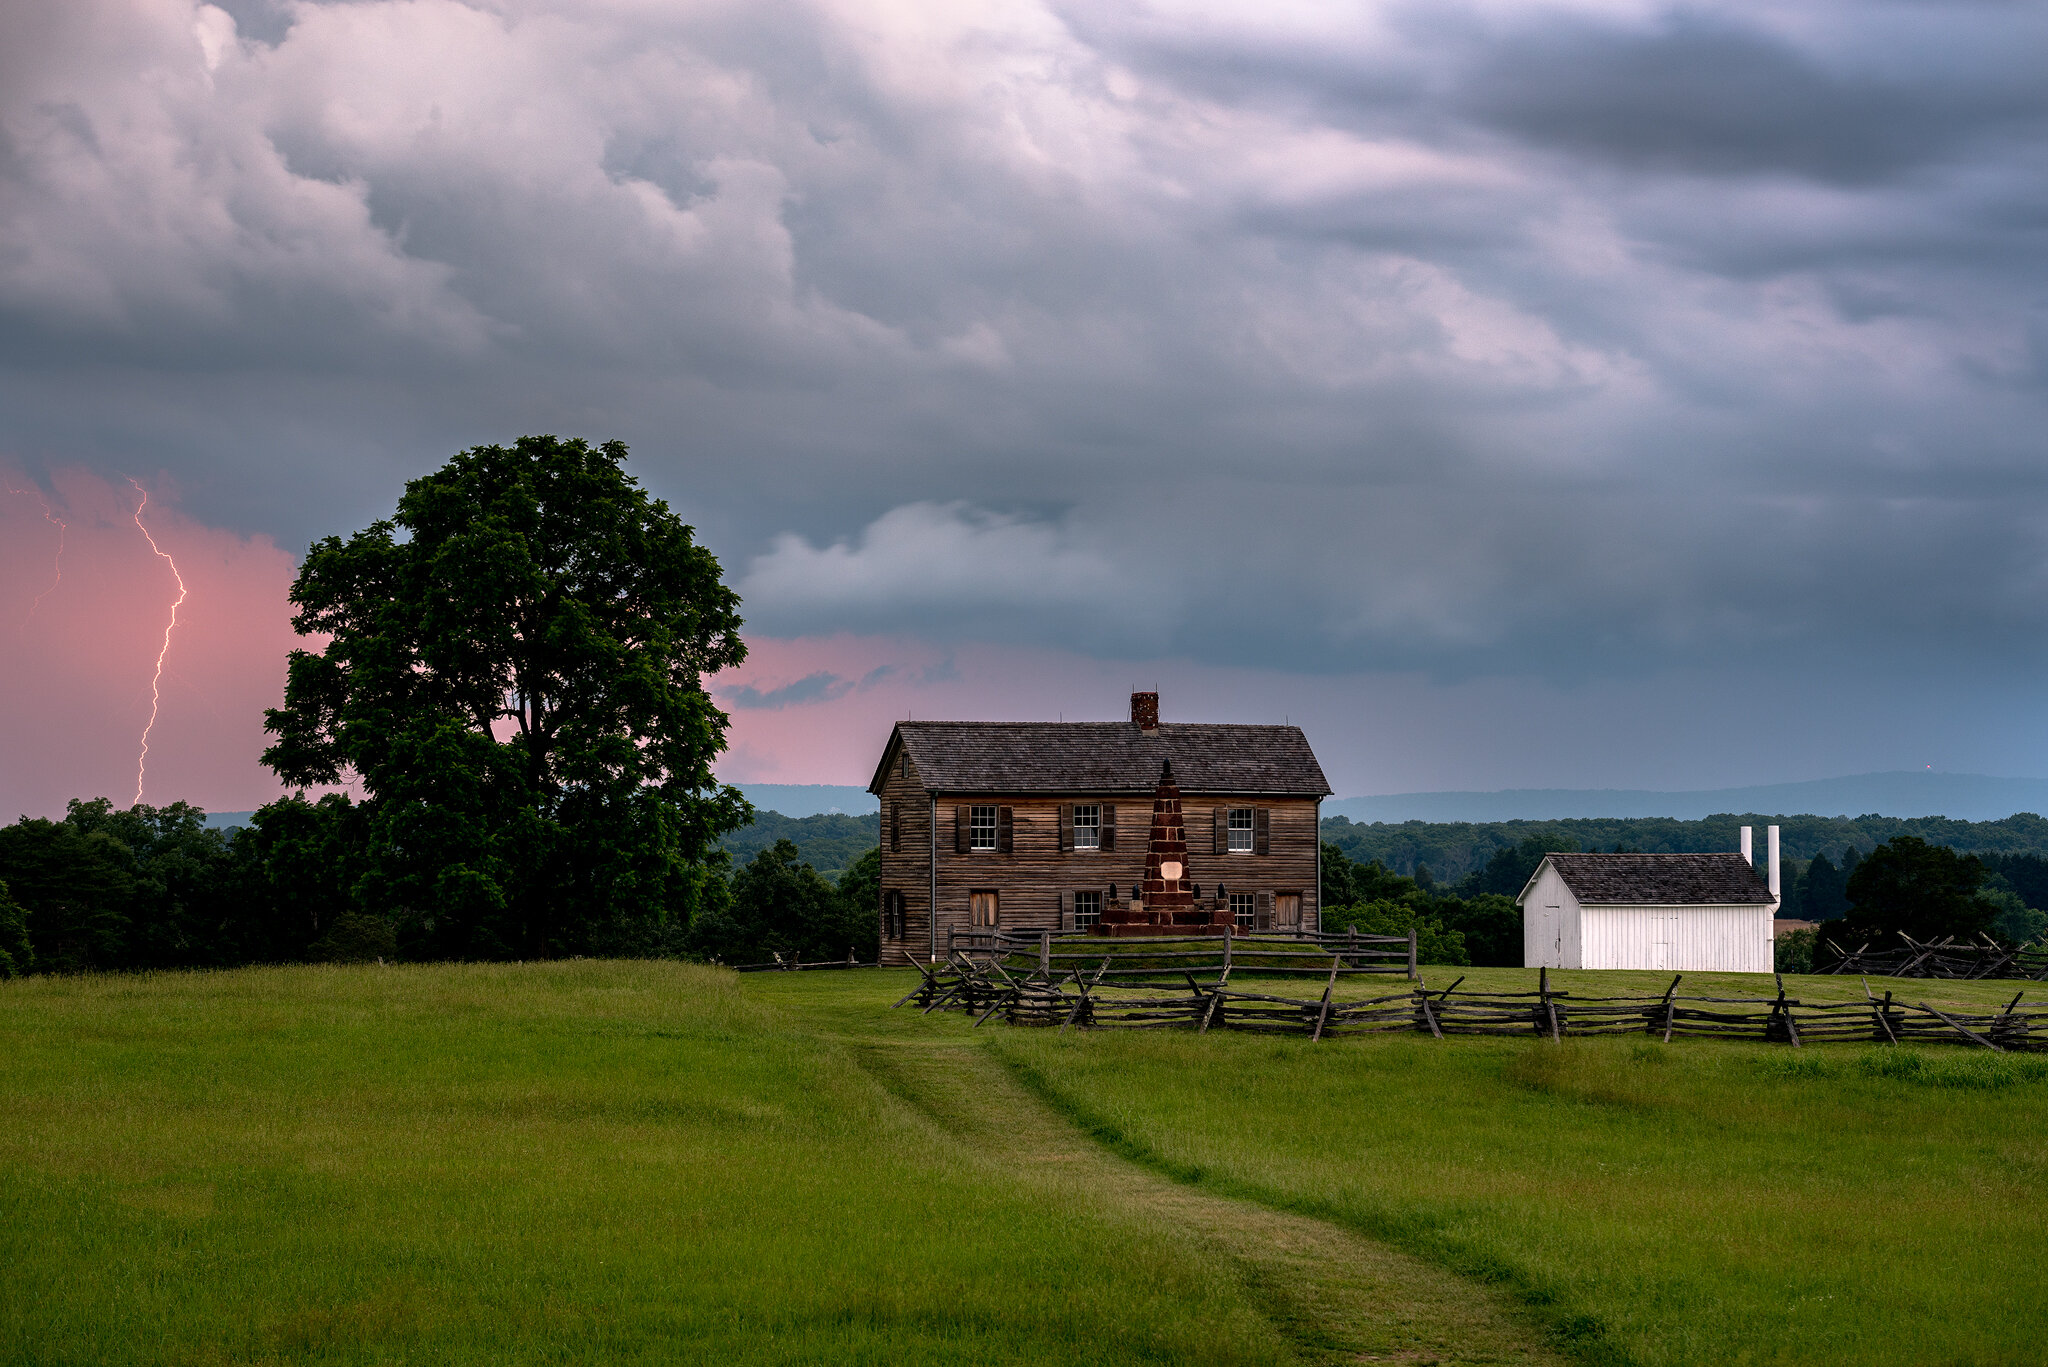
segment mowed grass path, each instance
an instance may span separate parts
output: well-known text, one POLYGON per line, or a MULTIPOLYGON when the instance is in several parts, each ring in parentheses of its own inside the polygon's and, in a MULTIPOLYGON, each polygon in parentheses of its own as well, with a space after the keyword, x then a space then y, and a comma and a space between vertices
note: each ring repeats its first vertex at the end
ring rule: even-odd
POLYGON ((1120 1159, 1065 1122, 991 1055, 992 1031, 886 1009, 904 974, 736 975, 674 964, 581 962, 545 965, 287 969, 0 982, 0 1362, 40 1363, 1288 1363, 1362 1360, 1554 1362, 1528 1318, 1435 1265, 1322 1222, 1205 1194, 1120 1159))
MULTIPOLYGON (((1115 1149, 1204 1189, 1322 1216, 1512 1291, 1547 1317, 1582 1357, 1654 1364, 2037 1364, 2048 1360, 2048 1307, 2038 1270, 2048 1218, 2048 1059, 1944 1046, 1789 1046, 1615 1037, 1565 1041, 1377 1036, 1323 1042, 1238 1034, 1000 1031, 990 1045, 1041 1093, 1115 1149)), ((1871 982, 1876 990, 1984 1011, 2023 985, 1871 982)), ((1671 975, 1552 973, 1552 986, 1586 995, 1663 990, 1671 975)), ((1768 995, 1769 978, 1688 974, 1681 993, 1768 995)), ((1812 1000, 1862 998, 1856 979, 1787 979, 1788 994, 1812 1000)), ((1472 985, 1507 991, 1534 987, 1533 970, 1471 970, 1472 985)), ((1440 988, 1466 970, 1434 968, 1425 977, 1440 988)))

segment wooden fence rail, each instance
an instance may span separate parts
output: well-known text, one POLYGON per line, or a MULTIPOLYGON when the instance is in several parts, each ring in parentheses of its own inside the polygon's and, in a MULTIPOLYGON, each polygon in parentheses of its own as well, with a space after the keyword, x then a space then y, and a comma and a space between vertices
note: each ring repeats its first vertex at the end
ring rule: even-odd
POLYGON ((846 960, 800 962, 793 956, 787 959, 778 953, 774 955, 773 962, 731 966, 734 972, 786 971, 804 971, 879 967, 879 963, 863 963, 856 959, 853 950, 849 948, 846 960))
POLYGON ((1076 932, 950 929, 947 935, 947 959, 1000 962, 1013 970, 1035 971, 1041 976, 1053 976, 1068 968, 1088 969, 1111 962, 1118 978, 1177 976, 1187 973, 1216 974, 1234 969, 1265 974, 1324 976, 1335 957, 1343 974, 1401 974, 1413 979, 1417 972, 1417 937, 1362 934, 1258 933, 1114 940, 1076 932))
POLYGON ((921 983, 896 1004, 967 1012, 978 1026, 999 1016, 1011 1024, 1085 1028, 1187 1028, 1309 1035, 1312 1039, 1369 1032, 1415 1032, 1441 1039, 1456 1035, 1573 1036, 1616 1034, 1756 1040, 1800 1047, 1815 1042, 1949 1042, 1996 1051, 2048 1052, 2048 1009, 2020 1010, 2024 989, 2000 1011, 1988 1014, 1950 1012, 1869 992, 1863 1002, 1806 1002, 1787 996, 1782 977, 1771 999, 1677 996, 1680 974, 1660 996, 1583 997, 1552 989, 1544 969, 1533 992, 1460 992, 1463 977, 1442 990, 1419 985, 1405 991, 1355 1000, 1332 999, 1339 978, 1364 971, 1347 965, 1344 952, 1329 952, 1320 996, 1303 998, 1231 987, 1233 971, 1270 972, 1241 952, 1224 961, 1170 970, 1178 986, 1112 966, 1120 955, 1096 954, 1052 969, 1006 964, 1004 954, 959 951, 942 964, 921 967, 921 983))
MULTIPOLYGON (((1867 941, 1851 951, 1836 937, 1835 946, 1842 957, 1816 971, 1823 974, 1902 977, 1908 978, 2048 980, 2048 945, 2001 946, 1982 936, 1980 944, 1951 938, 1922 943, 1900 932, 1904 947, 1895 949, 1874 949, 1867 941)), ((1840 931, 1822 932, 1839 938, 1840 931)))

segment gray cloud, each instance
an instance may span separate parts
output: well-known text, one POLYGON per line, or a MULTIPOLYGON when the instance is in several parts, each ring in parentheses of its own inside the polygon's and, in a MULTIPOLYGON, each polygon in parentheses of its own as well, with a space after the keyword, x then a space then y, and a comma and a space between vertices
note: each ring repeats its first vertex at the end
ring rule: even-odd
POLYGON ((855 687, 852 681, 842 679, 828 671, 818 671, 785 685, 763 691, 747 684, 722 691, 721 696, 726 704, 735 708, 753 710, 779 710, 786 707, 830 700, 844 695, 855 687))
MULTIPOLYGON (((1997 671, 2034 668, 2043 626, 2044 381, 2042 13, 2037 6, 1644 8, 1634 15, 1400 5, 1294 18, 1257 9, 1172 17, 1137 5, 913 13, 819 3, 695 10, 460 3, 191 6, 182 0, 54 1, 10 10, 0 47, 0 448, 21 460, 167 469, 197 512, 299 543, 388 509, 399 481, 463 445, 547 429, 628 440, 646 480, 701 524, 768 633, 863 631, 1054 644, 1119 658, 1575 678, 1787 658, 1873 669, 1935 649, 1997 671)), ((846 681, 817 676, 733 702, 774 707, 846 681)))
POLYGON ((1639 167, 1713 175, 1787 174, 1853 184, 1889 179, 1951 152, 1969 137, 2040 118, 2048 98, 2023 92, 1840 74, 1825 69, 1786 43, 1752 29, 1681 13, 1650 33, 1578 24, 1543 30, 1491 51, 1472 75, 1464 103, 1493 127, 1564 149, 1639 167))

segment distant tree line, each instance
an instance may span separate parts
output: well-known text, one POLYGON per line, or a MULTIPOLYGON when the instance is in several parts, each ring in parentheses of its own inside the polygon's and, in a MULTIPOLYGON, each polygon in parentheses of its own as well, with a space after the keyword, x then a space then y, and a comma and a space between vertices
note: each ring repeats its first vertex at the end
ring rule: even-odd
POLYGON ((1722 814, 1691 822, 1665 818, 1613 819, 1608 818, 1486 823, 1355 823, 1341 816, 1322 821, 1322 838, 1356 861, 1379 863, 1393 871, 1419 877, 1424 866, 1432 880, 1455 883, 1480 870, 1502 850, 1518 848, 1531 839, 1556 843, 1550 848, 1588 850, 1628 849, 1652 853, 1729 851, 1739 848, 1739 827, 1752 825, 1760 842, 1766 825, 1781 825, 1781 856, 1786 867, 1797 865, 1802 873, 1808 861, 1824 854, 1838 872, 1853 849, 1859 857, 1902 835, 1981 856, 2048 855, 2048 820, 2024 812, 1999 821, 1971 822, 1945 818, 1823 817, 1804 815, 1722 814))
MULTIPOLYGON (((246 828, 209 829, 203 811, 187 803, 116 810, 109 800, 72 801, 63 819, 25 818, 0 830, 0 978, 38 972, 219 968, 259 963, 401 961, 517 957, 500 934, 452 943, 443 926, 402 906, 381 907, 364 899, 351 843, 357 816, 347 800, 290 798, 262 808, 246 828)), ((869 849, 834 881, 818 873, 785 838, 736 866, 722 853, 707 858, 693 883, 690 907, 628 921, 562 909, 556 952, 632 957, 671 956, 735 964, 771 961, 775 954, 811 961, 855 956, 872 963, 878 948, 879 850, 869 849)))
POLYGON ((1523 959, 1522 918, 1512 896, 1469 880, 1450 890, 1440 887, 1424 865, 1415 876, 1396 874, 1376 861, 1355 861, 1333 843, 1323 843, 1321 891, 1323 930, 1336 933, 1352 927, 1365 934, 1416 935, 1418 954, 1423 962, 1452 965, 1521 966, 1523 959))
POLYGON ((860 815, 829 813, 794 818, 775 811, 755 810, 752 822, 723 836, 719 846, 737 861, 748 861, 780 840, 788 839, 799 848, 802 858, 830 877, 852 868, 865 852, 879 847, 879 811, 860 815))
MULTIPOLYGON (((0 830, 0 977, 32 972, 224 967, 252 963, 393 961, 517 957, 500 933, 460 942, 430 916, 364 900, 376 883, 363 859, 360 811, 347 798, 332 795, 315 802, 296 797, 269 804, 240 829, 214 830, 190 803, 116 810, 109 800, 73 801, 61 821, 28 817, 0 830)), ((835 878, 817 871, 804 847, 782 834, 741 862, 720 850, 701 861, 688 905, 624 920, 597 907, 558 914, 555 953, 681 957, 736 964, 784 958, 873 960, 878 946, 879 850, 868 841, 835 878)), ((2048 938, 2048 860, 2036 855, 1971 855, 1901 836, 1862 856, 1852 849, 1839 869, 1822 853, 1809 862, 1787 904, 1829 924, 1790 943, 1779 967, 1801 972, 1837 953, 1905 932, 1921 939, 1984 934, 2015 944, 2048 938)), ((1325 930, 1417 936, 1422 957, 1433 964, 1521 965, 1522 915, 1514 900, 1545 854, 1573 843, 1547 834, 1496 850, 1484 865, 1446 886, 1424 866, 1407 876, 1324 843, 1322 901, 1325 930)), ((854 817, 788 818, 762 812, 759 824, 808 839, 815 830, 836 854, 854 817)))

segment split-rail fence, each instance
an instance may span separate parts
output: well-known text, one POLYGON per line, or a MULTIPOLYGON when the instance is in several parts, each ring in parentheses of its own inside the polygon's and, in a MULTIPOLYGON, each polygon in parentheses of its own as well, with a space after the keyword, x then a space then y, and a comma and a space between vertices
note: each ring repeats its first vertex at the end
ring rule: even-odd
POLYGON ((1457 1035, 1581 1036, 1607 1034, 1744 1039, 1800 1046, 1824 1041, 1951 1042, 1998 1051, 2048 1052, 2048 1010, 2021 1008, 2024 989, 1999 1011, 1985 1014, 1950 1011, 1869 991, 1862 1002, 1808 1002, 1789 997, 1779 976, 1775 998, 1678 996, 1682 973, 1658 996, 1583 996, 1550 987, 1547 969, 1539 970, 1535 990, 1519 992, 1460 991, 1464 977, 1439 990, 1416 977, 1413 987, 1360 999, 1335 997, 1337 983, 1364 975, 1412 972, 1408 938, 1378 936, 1235 937, 1118 942, 1045 933, 1024 936, 989 932, 955 937, 943 962, 920 966, 921 983, 895 1005, 968 1013, 977 1027, 999 1017, 1011 1024, 1082 1028, 1175 1028, 1304 1034, 1314 1040, 1345 1034, 1410 1031, 1442 1039, 1457 1035), (1232 987, 1232 977, 1311 976, 1323 979, 1319 995, 1304 997, 1232 987))
POLYGON ((1983 936, 1980 944, 1948 937, 1938 941, 1919 942, 1899 931, 1904 948, 1874 950, 1867 941, 1851 952, 1836 939, 1842 957, 1816 971, 1823 974, 1902 977, 1906 978, 2048 980, 2048 945, 2002 946, 1983 936))

